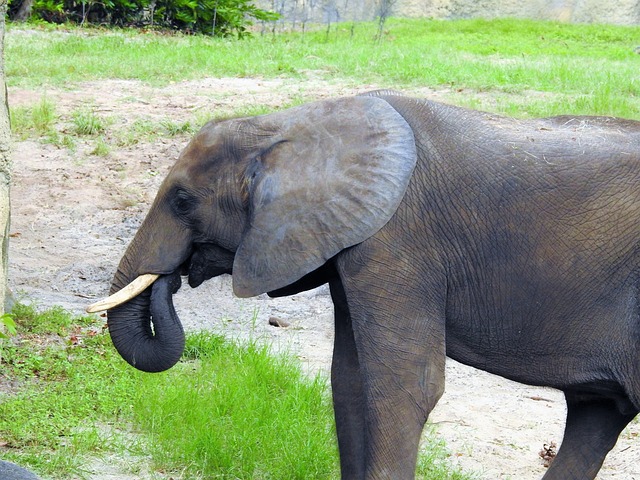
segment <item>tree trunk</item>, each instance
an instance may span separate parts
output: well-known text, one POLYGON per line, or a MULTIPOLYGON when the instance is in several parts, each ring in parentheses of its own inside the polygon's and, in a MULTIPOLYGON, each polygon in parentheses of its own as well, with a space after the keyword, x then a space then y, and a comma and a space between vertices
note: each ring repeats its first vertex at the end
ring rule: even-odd
MULTIPOLYGON (((31 15, 32 5, 33 7, 34 0, 23 0, 17 12, 12 19, 13 21, 22 22, 28 20, 31 15)), ((6 4, 6 0, 0 0, 0 2, 6 4)), ((4 28, 3 31, 4 33, 4 28)))
POLYGON ((5 79, 4 47, 5 19, 7 8, 7 0, 0 0, 0 232, 2 239, 0 246, 0 315, 4 314, 7 294, 8 252, 10 211, 10 189, 11 171, 10 148, 10 132, 9 113, 7 99, 7 91, 5 79))

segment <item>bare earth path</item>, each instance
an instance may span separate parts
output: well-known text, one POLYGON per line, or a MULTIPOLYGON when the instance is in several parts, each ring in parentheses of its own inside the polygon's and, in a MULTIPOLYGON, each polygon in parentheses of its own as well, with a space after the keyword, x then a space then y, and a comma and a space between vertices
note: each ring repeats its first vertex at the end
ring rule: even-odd
MULTIPOLYGON (((313 80, 311 73, 307 81, 246 79, 207 79, 154 88, 134 81, 104 81, 81 84, 69 89, 25 90, 9 89, 9 100, 12 107, 35 105, 45 95, 62 117, 56 127, 62 135, 71 128, 71 111, 88 108, 110 122, 105 139, 112 146, 107 156, 93 156, 96 138, 77 139, 74 150, 35 140, 18 141, 14 146, 13 208, 10 276, 13 293, 44 306, 59 304, 79 314, 87 303, 106 293, 117 262, 140 223, 162 179, 189 138, 185 135, 135 143, 118 141, 114 133, 134 129, 136 120, 158 124, 167 120, 177 123, 196 117, 228 114, 239 108, 260 105, 279 107, 298 99, 313 100, 333 96, 347 95, 376 88, 313 80)), ((564 400, 557 391, 522 386, 451 361, 447 364, 447 391, 430 418, 451 451, 451 461, 479 474, 480 479, 539 479, 546 471, 538 454, 545 443, 561 441, 564 421, 564 400)), ((193 291, 186 286, 177 294, 176 306, 187 329, 208 329, 239 337, 262 336, 279 347, 291 349, 313 371, 327 371, 332 349, 332 309, 325 289, 275 301, 263 296, 242 301, 231 296, 228 279, 220 277, 193 291), (274 315, 292 324, 287 328, 269 327, 268 318, 274 315)), ((624 432, 598 479, 640 480, 640 424, 637 420, 624 432)), ((96 462, 94 480, 139 478, 104 466, 109 462, 96 462)), ((448 93, 423 90, 408 92, 441 100, 448 93)))

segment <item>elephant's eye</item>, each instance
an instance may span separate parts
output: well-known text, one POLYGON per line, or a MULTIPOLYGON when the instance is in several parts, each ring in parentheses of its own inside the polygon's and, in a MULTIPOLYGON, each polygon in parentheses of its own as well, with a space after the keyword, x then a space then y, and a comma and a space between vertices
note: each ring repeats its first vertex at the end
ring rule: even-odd
POLYGON ((172 202, 172 205, 175 211, 179 215, 186 215, 190 213, 196 205, 196 201, 194 197, 185 191, 179 188, 176 192, 172 202))

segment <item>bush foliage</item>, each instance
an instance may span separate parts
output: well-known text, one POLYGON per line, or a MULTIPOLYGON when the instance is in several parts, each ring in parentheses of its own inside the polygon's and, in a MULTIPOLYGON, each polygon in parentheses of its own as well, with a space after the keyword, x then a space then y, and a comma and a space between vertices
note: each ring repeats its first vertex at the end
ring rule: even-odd
POLYGON ((18 13, 25 2, 31 2, 31 18, 53 23, 64 23, 91 24, 117 26, 157 27, 174 29, 192 33, 200 33, 219 36, 237 35, 241 37, 247 34, 247 27, 251 25, 253 20, 272 21, 278 19, 278 14, 258 8, 249 0, 9 0, 9 18, 13 19, 18 13))

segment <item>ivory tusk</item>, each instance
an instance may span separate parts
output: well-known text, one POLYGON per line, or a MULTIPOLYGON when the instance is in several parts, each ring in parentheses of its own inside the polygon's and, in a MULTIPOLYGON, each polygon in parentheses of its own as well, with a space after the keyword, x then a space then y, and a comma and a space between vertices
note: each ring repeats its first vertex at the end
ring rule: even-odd
POLYGON ((156 274, 145 274, 139 276, 125 287, 107 298, 92 304, 85 309, 88 314, 111 309, 128 301, 137 296, 158 279, 160 275, 156 274))

